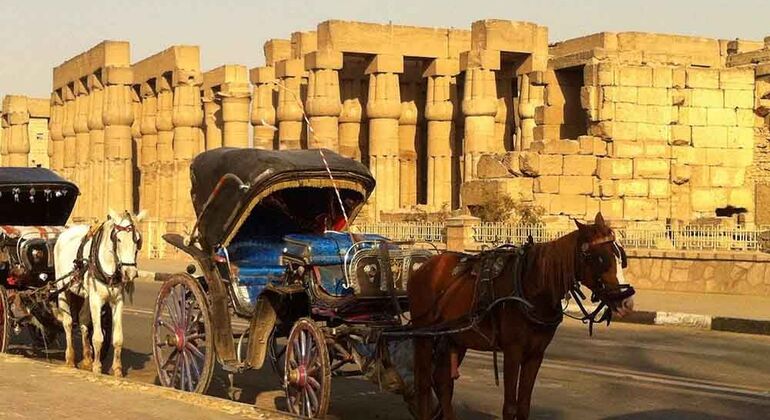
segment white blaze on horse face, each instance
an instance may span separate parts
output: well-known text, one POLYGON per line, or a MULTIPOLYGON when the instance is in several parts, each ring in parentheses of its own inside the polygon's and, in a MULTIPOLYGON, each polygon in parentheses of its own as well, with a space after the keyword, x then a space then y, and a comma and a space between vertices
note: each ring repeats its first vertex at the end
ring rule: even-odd
MULTIPOLYGON (((134 239, 134 232, 129 230, 119 230, 115 232, 116 246, 116 255, 119 262, 122 263, 121 270, 122 278, 126 281, 133 281, 138 275, 138 271, 136 266, 137 250, 137 244, 134 239), (134 264, 127 266, 125 264, 134 264)), ((125 227, 131 226, 131 222, 126 218, 115 224, 116 226, 125 227)), ((137 229, 137 226, 133 226, 133 229, 137 229)))
MULTIPOLYGON (((623 285, 628 284, 624 277, 622 262, 620 245, 616 242, 613 243, 616 253, 616 276, 619 285, 623 285)), ((630 296, 622 301, 618 307, 616 312, 618 316, 622 318, 624 316, 630 314, 633 310, 634 305, 633 296, 630 296)))

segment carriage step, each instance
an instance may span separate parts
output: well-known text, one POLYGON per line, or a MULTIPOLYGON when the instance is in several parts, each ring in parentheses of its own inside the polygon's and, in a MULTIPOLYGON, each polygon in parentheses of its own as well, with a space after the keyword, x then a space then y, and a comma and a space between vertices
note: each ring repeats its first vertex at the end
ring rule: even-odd
POLYGON ((234 373, 241 373, 248 369, 247 365, 236 360, 229 360, 227 361, 222 361, 221 364, 222 368, 225 372, 234 373))

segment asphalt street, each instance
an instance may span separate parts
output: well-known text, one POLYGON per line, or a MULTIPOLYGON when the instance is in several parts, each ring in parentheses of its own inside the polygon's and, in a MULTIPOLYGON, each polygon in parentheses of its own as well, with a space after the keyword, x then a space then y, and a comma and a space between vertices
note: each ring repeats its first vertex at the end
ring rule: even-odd
MULTIPOLYGON (((598 327, 591 338, 586 327, 575 321, 564 321, 549 349, 534 391, 532 417, 538 419, 749 419, 770 418, 770 337, 696 330, 684 328, 636 325, 616 323, 609 327, 598 327)), ((126 308, 124 323, 125 342, 123 364, 129 379, 141 382, 156 382, 150 339, 152 311, 159 283, 137 283, 133 303, 126 308)), ((361 378, 349 377, 333 379, 330 413, 332 417, 348 419, 406 419, 411 418, 400 396, 381 391, 376 386, 361 378)), ((455 404, 459 417, 465 419, 498 419, 502 406, 502 387, 495 387, 491 355, 470 352, 461 368, 455 394, 455 404)), ((283 395, 277 377, 267 365, 263 370, 236 375, 237 399, 243 402, 271 408, 283 408, 283 395)), ((226 375, 220 371, 214 379, 209 394, 228 398, 226 375)), ((63 352, 56 348, 44 353, 35 353, 32 357, 46 357, 55 361, 63 359, 63 352)), ((16 338, 11 352, 30 353, 22 335, 16 338)))

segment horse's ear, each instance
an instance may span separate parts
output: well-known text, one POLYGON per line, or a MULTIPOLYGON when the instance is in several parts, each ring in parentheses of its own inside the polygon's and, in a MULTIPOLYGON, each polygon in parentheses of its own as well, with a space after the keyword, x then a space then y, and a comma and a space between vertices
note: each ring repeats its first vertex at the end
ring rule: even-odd
POLYGON ((138 222, 144 219, 147 215, 147 210, 145 209, 143 209, 133 218, 138 222))
POLYGON ((586 225, 580 222, 579 220, 575 219, 574 221, 578 230, 582 231, 583 230, 586 228, 586 225))
POLYGON ((600 211, 596 213, 594 224, 600 226, 605 226, 605 221, 600 211))
POLYGON ((109 209, 108 212, 108 220, 120 221, 120 217, 118 213, 112 209, 109 209))

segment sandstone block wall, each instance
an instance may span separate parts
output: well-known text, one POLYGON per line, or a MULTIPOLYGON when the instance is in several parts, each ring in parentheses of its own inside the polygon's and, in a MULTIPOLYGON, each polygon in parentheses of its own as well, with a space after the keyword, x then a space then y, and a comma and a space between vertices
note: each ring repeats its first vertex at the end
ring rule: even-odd
POLYGON ((770 296, 770 256, 758 253, 736 252, 677 251, 645 250, 628 250, 629 264, 625 274, 627 280, 636 287, 644 289, 670 291, 704 293, 721 293, 770 296))

